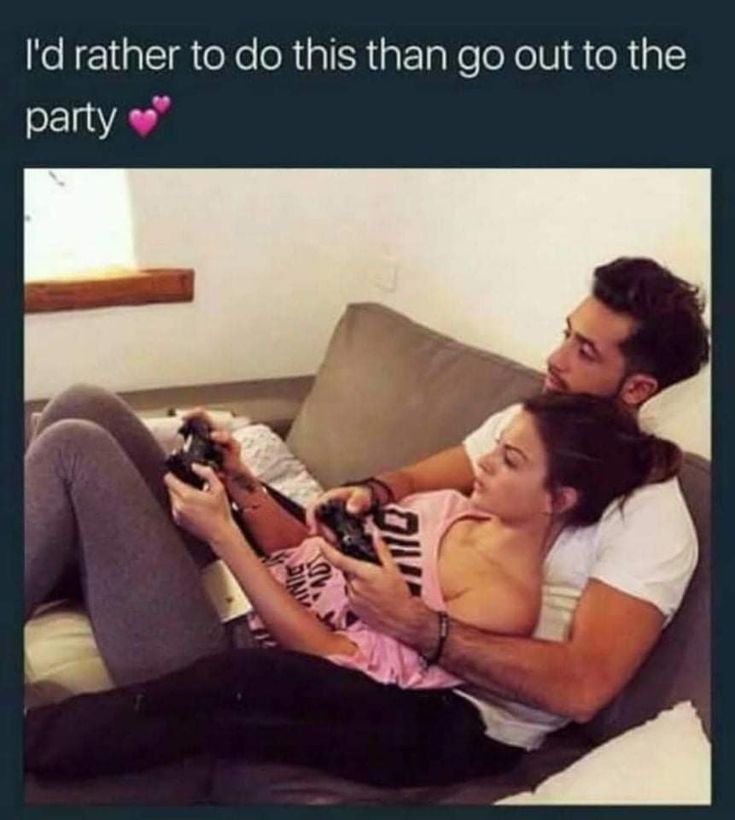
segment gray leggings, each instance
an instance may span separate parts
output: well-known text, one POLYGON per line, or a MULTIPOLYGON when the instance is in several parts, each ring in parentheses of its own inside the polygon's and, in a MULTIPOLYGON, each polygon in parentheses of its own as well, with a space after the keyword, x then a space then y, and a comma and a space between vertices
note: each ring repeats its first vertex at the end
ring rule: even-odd
POLYGON ((170 520, 168 498, 163 481, 163 452, 148 430, 119 398, 99 388, 78 385, 57 396, 44 410, 35 436, 25 456, 25 619, 50 596, 70 571, 78 573, 98 646, 116 685, 135 683, 167 673, 227 647, 226 633, 203 590, 198 567, 209 559, 208 548, 183 534, 170 520))

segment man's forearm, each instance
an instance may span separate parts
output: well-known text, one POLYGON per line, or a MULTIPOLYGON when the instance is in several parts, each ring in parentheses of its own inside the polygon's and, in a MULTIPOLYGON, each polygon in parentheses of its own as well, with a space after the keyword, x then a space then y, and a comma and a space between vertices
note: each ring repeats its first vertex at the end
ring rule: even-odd
MULTIPOLYGON (((594 691, 583 664, 576 658, 568 643, 497 635, 451 620, 439 663, 444 668, 466 681, 494 694, 581 721, 591 718, 601 704, 594 702, 594 691)), ((414 598, 411 614, 394 624, 390 630, 394 637, 412 646, 424 656, 431 656, 438 642, 438 615, 414 598)))
POLYGON ((397 502, 416 491, 415 487, 415 483, 410 473, 406 468, 377 474, 376 478, 390 489, 392 498, 380 498, 379 502, 387 503, 391 501, 397 502))
POLYGON ((465 492, 471 488, 474 475, 471 462, 463 446, 458 445, 403 468, 378 474, 377 478, 389 486, 393 494, 394 500, 398 501, 408 495, 415 493, 443 489, 454 489, 465 492))

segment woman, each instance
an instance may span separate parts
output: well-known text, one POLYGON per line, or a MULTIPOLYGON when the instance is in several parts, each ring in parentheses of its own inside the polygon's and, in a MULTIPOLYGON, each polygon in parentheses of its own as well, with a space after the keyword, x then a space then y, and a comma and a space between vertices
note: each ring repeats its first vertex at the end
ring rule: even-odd
MULTIPOLYGON (((539 616, 543 558, 563 527, 595 522, 612 499, 628 492, 643 481, 656 452, 675 456, 673 445, 641 436, 633 419, 611 403, 596 398, 556 394, 530 400, 491 453, 481 459, 477 479, 470 499, 455 491, 417 494, 376 512, 367 526, 381 554, 392 553, 406 580, 431 608, 477 627, 501 634, 530 634, 539 616), (620 446, 622 434, 633 437, 631 446, 620 446), (647 454, 639 461, 638 447, 647 454)), ((359 669, 379 681, 409 688, 434 688, 461 683, 435 665, 428 666, 416 652, 355 620, 349 609, 344 577, 321 556, 319 537, 279 549, 264 563, 247 544, 231 515, 228 491, 210 468, 197 469, 210 491, 198 492, 169 474, 165 479, 171 498, 174 521, 208 544, 232 570, 254 606, 250 629, 262 644, 325 656, 337 663, 359 669)), ((282 539, 270 539, 265 525, 290 517, 266 496, 241 463, 235 444, 222 434, 218 438, 228 453, 226 474, 238 477, 247 491, 234 494, 251 521, 257 512, 262 534, 260 545, 269 552, 284 546, 282 539)))
MULTIPOLYGON (((319 602, 281 583, 293 568, 288 557, 298 552, 297 567, 320 567, 313 539, 290 550, 283 515, 240 463, 231 440, 218 433, 225 454, 224 483, 207 467, 198 472, 209 483, 205 492, 192 489, 171 476, 165 477, 175 520, 190 533, 207 542, 230 567, 252 601, 262 624, 253 623, 256 636, 264 631, 283 649, 273 652, 245 651, 206 658, 188 669, 145 684, 101 695, 85 696, 31 713, 27 721, 27 763, 35 770, 76 773, 136 767, 201 750, 311 763, 350 777, 394 785, 448 781, 508 765, 520 752, 486 738, 473 710, 460 696, 440 689, 459 683, 435 665, 428 666, 413 652, 351 620, 342 578, 320 576, 319 591, 331 586, 329 619, 319 602), (282 575, 255 556, 233 520, 227 490, 259 532, 261 544, 281 559, 282 575), (322 656, 347 668, 330 675, 320 663, 303 666, 303 653, 322 656), (123 735, 100 730, 114 725, 126 727, 123 735), (346 701, 339 697, 347 691, 360 697, 346 701)), ((406 566, 421 578, 419 594, 454 617, 496 632, 529 633, 538 614, 543 556, 562 527, 593 523, 609 503, 648 480, 663 480, 677 471, 679 452, 672 444, 641 434, 634 420, 610 402, 592 397, 548 394, 529 401, 493 451, 483 458, 471 499, 452 492, 417 495, 375 515, 372 532, 385 561, 384 536, 399 562, 410 552, 416 560, 406 566)))

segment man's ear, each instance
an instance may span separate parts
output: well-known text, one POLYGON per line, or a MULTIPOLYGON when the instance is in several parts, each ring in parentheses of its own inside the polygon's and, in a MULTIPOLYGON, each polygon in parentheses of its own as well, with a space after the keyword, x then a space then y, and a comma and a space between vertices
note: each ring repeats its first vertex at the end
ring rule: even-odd
POLYGON ((622 403, 629 407, 636 408, 652 397, 657 392, 659 387, 657 379, 650 374, 642 373, 634 373, 625 378, 619 392, 619 398, 622 403))
POLYGON ((579 500, 579 493, 575 488, 567 486, 563 486, 555 489, 551 492, 551 505, 550 514, 559 516, 566 513, 575 507, 579 500))

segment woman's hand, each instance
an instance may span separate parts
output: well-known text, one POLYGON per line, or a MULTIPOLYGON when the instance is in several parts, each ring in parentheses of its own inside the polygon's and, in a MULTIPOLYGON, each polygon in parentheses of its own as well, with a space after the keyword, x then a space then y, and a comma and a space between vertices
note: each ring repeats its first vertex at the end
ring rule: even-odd
POLYGON ((221 479, 225 482, 226 487, 231 496, 238 489, 251 492, 259 487, 258 481, 242 460, 240 444, 233 437, 230 432, 217 426, 204 408, 196 407, 186 413, 184 419, 200 418, 210 427, 210 437, 222 456, 222 464, 219 471, 221 479))
POLYGON ((192 470, 206 482, 203 489, 197 489, 182 481, 169 472, 163 477, 169 493, 173 519, 175 523, 211 546, 216 552, 236 534, 240 534, 233 517, 229 499, 223 483, 210 467, 193 463, 192 470))

